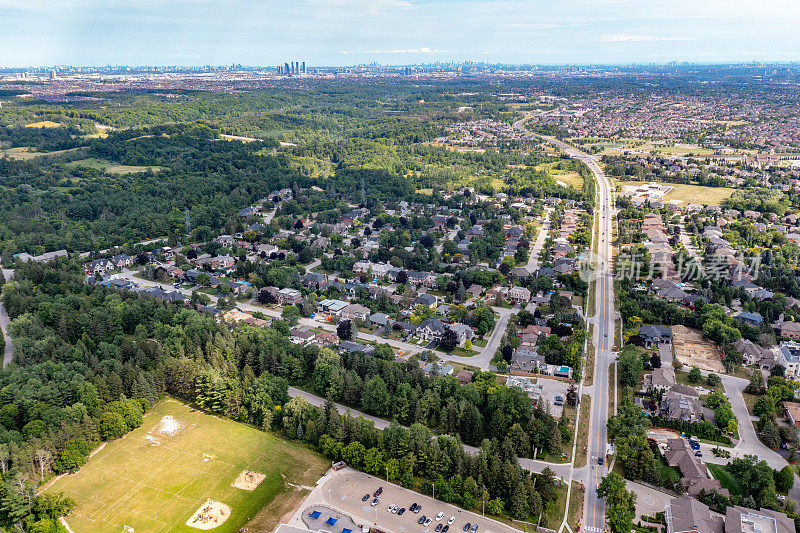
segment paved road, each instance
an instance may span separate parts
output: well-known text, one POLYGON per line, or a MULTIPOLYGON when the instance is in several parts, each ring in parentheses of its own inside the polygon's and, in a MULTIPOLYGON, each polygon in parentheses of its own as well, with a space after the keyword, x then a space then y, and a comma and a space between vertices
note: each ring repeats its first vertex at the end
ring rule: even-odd
MULTIPOLYGON (((10 319, 1 301, 0 304, 0 329, 5 340, 5 344, 3 356, 3 367, 12 361, 13 349, 11 338, 7 333, 7 329, 10 319)), ((13 275, 14 271, 10 269, 2 269, 3 275, 6 281, 10 281, 13 275)))
MULTIPOLYGON (((598 457, 605 458, 607 450, 607 430, 609 394, 608 388, 609 372, 609 364, 615 360, 615 355, 611 351, 614 341, 614 294, 611 245, 612 225, 612 196, 610 183, 594 157, 570 146, 552 137, 540 136, 545 140, 558 147, 568 155, 585 163, 592 172, 596 182, 597 196, 596 211, 598 215, 599 242, 594 242, 594 253, 596 257, 595 283, 595 298, 596 312, 592 321, 595 325, 593 337, 589 340, 595 348, 595 366, 588 449, 589 450, 588 467, 583 476, 586 488, 583 526, 590 531, 602 531, 605 527, 605 504, 597 495, 596 487, 606 473, 606 466, 597 465, 598 457)), ((524 129, 524 119, 514 124, 517 129, 524 129)), ((571 476, 579 480, 575 471, 571 476)))
POLYGON ((5 344, 3 358, 3 366, 9 364, 12 360, 13 348, 11 339, 7 332, 7 328, 10 321, 6 310, 0 301, 0 328, 5 340, 5 344))
POLYGON ((546 241, 550 228, 550 219, 552 212, 552 208, 546 208, 544 218, 536 239, 530 253, 529 259, 526 268, 531 274, 535 273, 538 269, 538 259, 541 253, 545 241, 546 241))
MULTIPOLYGON (((556 476, 565 477, 569 474, 570 464, 566 463, 554 463, 524 458, 520 458, 518 461, 521 467, 527 470, 538 473, 546 468, 550 468, 554 472, 556 476)), ((373 422, 376 428, 382 430, 390 425, 390 421, 382 418, 367 414, 344 405, 333 402, 340 414, 348 412, 355 417, 361 416, 366 420, 373 422)), ((315 406, 321 406, 325 404, 326 399, 308 392, 292 387, 288 387, 288 395, 293 398, 299 396, 303 397, 311 404, 315 406)), ((474 454, 478 454, 478 449, 467 445, 463 445, 465 450, 469 453, 474 454)))

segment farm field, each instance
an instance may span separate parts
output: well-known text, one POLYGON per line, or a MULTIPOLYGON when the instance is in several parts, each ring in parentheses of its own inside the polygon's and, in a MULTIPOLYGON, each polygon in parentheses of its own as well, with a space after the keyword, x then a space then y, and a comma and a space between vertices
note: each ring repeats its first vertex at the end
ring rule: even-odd
POLYGON ((91 158, 87 158, 68 163, 65 165, 69 168, 86 167, 97 169, 106 172, 116 174, 123 174, 141 172, 146 171, 150 169, 154 171, 161 170, 161 167, 153 166, 154 167, 121 165, 103 159, 91 158))
POLYGON ((142 426, 97 451, 77 473, 60 477, 45 490, 49 492, 61 492, 77 500, 77 509, 65 519, 74 533, 91 532, 122 532, 125 525, 137 532, 185 531, 212 530, 216 532, 235 532, 247 524, 254 530, 273 530, 283 515, 291 512, 306 494, 329 465, 325 459, 302 447, 285 442, 269 434, 247 426, 201 413, 175 400, 165 400, 146 414, 142 426))
MULTIPOLYGON (((663 199, 667 201, 677 201, 682 207, 691 203, 696 203, 710 205, 719 205, 733 194, 734 189, 725 187, 709 187, 694 185, 671 183, 658 183, 661 185, 666 185, 675 189, 665 195, 663 199)), ((615 184, 620 188, 627 186, 640 186, 646 183, 642 181, 621 181, 615 180, 615 184)))

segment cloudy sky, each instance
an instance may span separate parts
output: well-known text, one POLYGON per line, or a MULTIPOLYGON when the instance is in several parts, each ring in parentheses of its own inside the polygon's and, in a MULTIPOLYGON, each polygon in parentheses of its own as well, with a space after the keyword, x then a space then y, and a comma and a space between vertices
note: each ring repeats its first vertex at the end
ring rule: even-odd
POLYGON ((84 65, 184 65, 223 64, 272 65, 293 59, 306 60, 308 65, 347 65, 376 61, 383 64, 410 64, 422 62, 465 60, 516 63, 606 63, 692 61, 697 62, 800 61, 800 0, 271 0, 0 0, 0 67, 65 64, 84 65))

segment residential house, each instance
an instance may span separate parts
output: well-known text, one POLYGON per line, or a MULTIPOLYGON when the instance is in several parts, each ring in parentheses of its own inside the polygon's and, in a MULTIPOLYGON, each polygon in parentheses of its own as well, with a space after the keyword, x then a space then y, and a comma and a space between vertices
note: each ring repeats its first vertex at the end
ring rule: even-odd
POLYGON ((456 375, 456 379, 463 385, 470 383, 475 372, 465 369, 463 369, 456 375))
POLYGON ((726 508, 724 517, 717 514, 712 515, 709 507, 690 495, 670 500, 665 511, 666 533, 794 533, 794 521, 781 512, 766 509, 756 510, 730 505, 726 508))
POLYGON ((418 325, 415 331, 415 336, 426 341, 440 341, 446 329, 445 324, 436 318, 428 318, 418 325))
POLYGON ((800 323, 796 322, 792 322, 782 321, 778 329, 779 335, 782 337, 786 337, 792 339, 800 339, 800 323))
POLYGON ((281 305, 292 305, 298 303, 302 300, 302 293, 295 289, 289 288, 283 288, 278 290, 276 294, 278 303, 281 305))
POLYGON ((668 344, 672 342, 672 330, 670 326, 653 325, 647 324, 642 324, 635 339, 631 339, 636 343, 649 348, 657 347, 663 344, 668 344))
POLYGON ((352 319, 365 320, 369 317, 371 312, 369 308, 359 304, 351 304, 344 308, 341 312, 342 318, 347 319, 352 319))
POLYGON ((334 299, 324 299, 318 303, 317 308, 320 312, 328 316, 340 316, 343 310, 350 305, 348 302, 340 300, 334 299))
POLYGON ((529 303, 531 296, 531 292, 526 288, 518 286, 513 286, 509 291, 508 295, 509 299, 515 300, 520 302, 529 303))
POLYGON ((439 376, 441 377, 450 375, 454 372, 455 368, 453 365, 448 364, 444 365, 440 365, 437 363, 426 363, 421 369, 425 374, 439 376))
POLYGON ((470 327, 464 324, 457 323, 450 326, 450 329, 456 333, 458 340, 458 345, 463 347, 467 340, 471 340, 474 336, 474 330, 470 327))
POLYGON ((783 341, 772 350, 775 356, 775 363, 783 366, 786 370, 785 376, 796 379, 800 377, 800 344, 796 341, 783 341))
POLYGON ((514 353, 510 362, 510 372, 533 373, 546 373, 548 368, 544 356, 538 354, 536 350, 529 348, 525 348, 519 347, 514 353))
POLYGON ((792 426, 800 427, 800 403, 794 402, 788 402, 786 401, 782 403, 785 410, 786 416, 792 426))
POLYGON ((679 420, 687 422, 696 422, 701 420, 702 412, 702 407, 699 401, 699 396, 693 388, 679 385, 675 385, 663 395, 659 407, 659 416, 672 420, 679 420))
POLYGON ((687 441, 681 438, 676 438, 667 440, 667 449, 663 455, 670 466, 679 468, 682 474, 681 483, 689 495, 696 496, 703 492, 715 491, 724 496, 729 496, 727 489, 722 488, 719 481, 710 477, 707 468, 694 454, 688 445, 687 441))

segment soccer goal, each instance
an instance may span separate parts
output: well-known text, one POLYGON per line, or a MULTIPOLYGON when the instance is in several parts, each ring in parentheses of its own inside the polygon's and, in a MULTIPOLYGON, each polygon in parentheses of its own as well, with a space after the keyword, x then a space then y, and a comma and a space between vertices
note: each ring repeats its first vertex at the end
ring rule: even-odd
POLYGON ((123 528, 122 533, 135 533, 135 531, 133 527, 127 525, 123 525, 123 528))
POLYGON ((215 459, 215 455, 211 454, 203 453, 202 456, 204 462, 206 462, 215 459))

